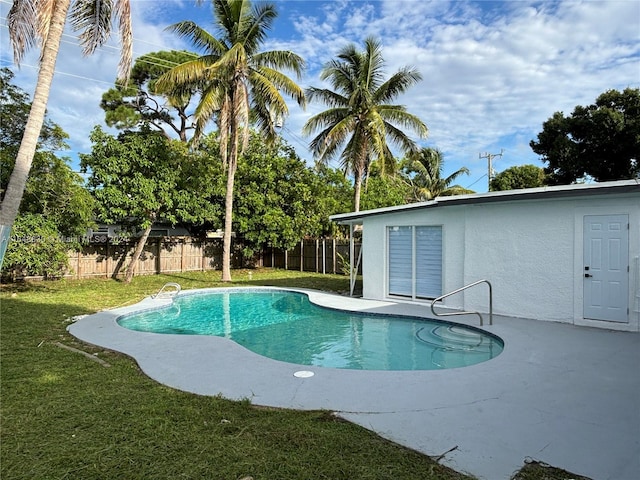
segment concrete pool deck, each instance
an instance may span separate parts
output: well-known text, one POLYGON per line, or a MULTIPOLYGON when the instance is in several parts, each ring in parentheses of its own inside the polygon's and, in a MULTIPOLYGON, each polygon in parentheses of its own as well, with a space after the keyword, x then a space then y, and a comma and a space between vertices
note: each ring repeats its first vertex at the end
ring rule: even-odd
MULTIPOLYGON (((231 399, 249 399, 257 405, 298 409, 326 409, 398 443, 432 456, 444 455, 440 462, 454 469, 487 480, 508 479, 530 458, 597 480, 635 480, 640 470, 640 335, 557 323, 494 316, 494 325, 482 328, 501 337, 506 344, 502 354, 490 361, 468 367, 434 371, 368 371, 335 369, 289 364, 260 356, 229 340, 219 337, 156 334, 130 331, 119 326, 115 320, 123 314, 169 301, 148 299, 136 305, 98 313, 79 320, 68 327, 69 332, 82 341, 131 355, 148 376, 170 387, 202 395, 219 395, 231 399), (297 378, 293 373, 302 370, 315 372, 311 378, 297 378)), ((364 300, 299 289, 315 303, 329 307, 375 313, 430 316, 429 306, 364 300)), ((462 323, 478 326, 478 317, 455 317, 462 323)))

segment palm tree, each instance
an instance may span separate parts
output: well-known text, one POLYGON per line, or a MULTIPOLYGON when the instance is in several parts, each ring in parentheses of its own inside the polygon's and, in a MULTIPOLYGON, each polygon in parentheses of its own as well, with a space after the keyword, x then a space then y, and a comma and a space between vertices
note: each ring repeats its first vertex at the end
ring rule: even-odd
POLYGON ((276 138, 276 119, 284 118, 289 112, 281 91, 295 99, 299 105, 305 106, 304 91, 280 70, 292 70, 300 79, 304 66, 304 59, 289 51, 259 51, 277 14, 273 4, 263 4, 252 6, 250 0, 213 0, 216 27, 220 36, 217 38, 191 21, 181 22, 169 27, 180 36, 189 39, 194 46, 206 53, 172 69, 158 80, 157 89, 177 95, 182 89, 189 90, 196 84, 201 90, 201 97, 195 111, 196 130, 195 137, 196 141, 208 122, 215 117, 219 131, 220 153, 227 175, 223 248, 223 281, 231 281, 230 263, 234 180, 238 159, 248 145, 251 125, 256 126, 267 142, 276 138))
POLYGON ((310 144, 310 149, 320 161, 326 162, 339 153, 343 169, 354 175, 354 209, 359 212, 361 184, 371 162, 377 161, 384 174, 385 166, 393 159, 386 139, 407 152, 417 151, 417 146, 400 128, 410 128, 422 138, 426 137, 427 127, 419 118, 407 112, 404 106, 390 104, 396 97, 421 80, 421 75, 414 69, 407 67, 401 69, 386 80, 384 78, 381 44, 373 38, 366 38, 363 51, 358 51, 355 45, 351 44, 343 48, 334 60, 328 62, 321 71, 320 79, 329 81, 334 90, 312 87, 307 90, 307 99, 318 100, 330 108, 309 119, 303 127, 303 134, 310 135, 320 131, 310 144))
MULTIPOLYGON (((0 269, 7 248, 12 226, 17 216, 43 123, 61 39, 68 12, 71 5, 71 0, 14 0, 7 22, 16 63, 18 64, 28 49, 37 44, 41 47, 40 65, 36 87, 29 116, 13 169, 0 209, 0 269)), ((132 53, 132 38, 129 0, 76 0, 71 9, 71 21, 74 29, 81 31, 79 38, 85 55, 91 54, 109 38, 113 19, 117 20, 121 38, 122 48, 119 72, 120 79, 128 77, 131 65, 132 53)))
POLYGON ((451 185, 456 178, 463 174, 469 174, 468 167, 463 167, 445 178, 442 177, 444 162, 442 153, 439 149, 425 147, 412 155, 404 162, 403 171, 409 178, 413 188, 415 201, 421 201, 430 200, 439 196, 447 196, 475 193, 458 185, 451 185))

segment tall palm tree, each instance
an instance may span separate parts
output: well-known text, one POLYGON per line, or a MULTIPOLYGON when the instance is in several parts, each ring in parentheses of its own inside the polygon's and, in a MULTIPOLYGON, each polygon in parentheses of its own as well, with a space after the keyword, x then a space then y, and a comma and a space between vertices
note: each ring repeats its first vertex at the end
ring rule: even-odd
POLYGON ((309 119, 303 127, 303 134, 310 135, 319 131, 310 144, 310 148, 318 160, 326 162, 339 153, 343 168, 354 176, 354 210, 359 211, 361 183, 371 161, 378 161, 382 171, 392 158, 387 139, 407 153, 418 150, 415 142, 408 137, 401 128, 409 128, 423 138, 427 136, 427 127, 419 118, 407 112, 404 106, 390 104, 396 97, 421 80, 421 76, 417 70, 407 67, 401 69, 386 80, 384 78, 382 50, 380 42, 373 38, 366 38, 363 51, 358 51, 355 45, 351 44, 343 48, 334 59, 325 65, 320 76, 321 80, 329 82, 334 90, 312 87, 307 90, 308 101, 318 100, 330 108, 309 119))
POLYGON ((68 12, 71 7, 71 22, 75 30, 81 31, 79 38, 85 55, 91 54, 108 39, 112 28, 112 20, 117 20, 121 38, 122 47, 119 74, 120 79, 128 78, 132 56, 132 38, 129 0, 74 0, 72 8, 70 0, 14 0, 7 22, 15 60, 18 65, 27 50, 35 45, 40 46, 41 54, 38 78, 29 116, 13 169, 0 209, 0 269, 7 248, 12 226, 17 216, 43 123, 61 39, 68 12))
POLYGON ((438 149, 425 147, 407 158, 402 168, 405 174, 408 176, 413 187, 415 201, 421 201, 430 200, 439 196, 446 196, 466 194, 474 192, 457 185, 451 185, 456 178, 463 174, 469 174, 468 167, 462 167, 444 179, 442 176, 444 161, 442 152, 438 149))
POLYGON ((304 66, 304 59, 289 51, 259 51, 277 14, 273 4, 260 4, 253 7, 249 0, 212 0, 218 37, 214 36, 191 21, 180 22, 170 27, 178 35, 191 41, 194 46, 205 53, 192 60, 175 67, 160 78, 156 85, 159 90, 178 95, 181 89, 191 89, 195 84, 201 88, 201 97, 195 111, 196 128, 195 139, 199 136, 208 122, 215 118, 219 129, 220 153, 227 175, 223 248, 223 281, 231 281, 230 264, 234 181, 238 158, 247 146, 250 134, 249 127, 254 126, 262 133, 266 141, 272 141, 276 136, 276 119, 284 118, 288 113, 288 108, 281 92, 295 99, 299 105, 305 106, 304 90, 280 70, 293 71, 300 79, 304 66))

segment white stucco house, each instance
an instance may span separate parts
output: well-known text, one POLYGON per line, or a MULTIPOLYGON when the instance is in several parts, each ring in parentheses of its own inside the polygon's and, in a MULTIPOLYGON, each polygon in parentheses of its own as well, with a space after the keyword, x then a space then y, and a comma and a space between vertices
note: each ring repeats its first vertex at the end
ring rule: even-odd
MULTIPOLYGON (((437 297, 479 280, 486 279, 493 285, 493 313, 508 316, 562 322, 627 331, 640 331, 640 180, 630 180, 590 184, 550 187, 437 198, 432 201, 331 216, 332 221, 353 226, 362 225, 362 253, 363 297, 369 299, 431 303, 437 297)), ((487 288, 477 286, 442 300, 441 307, 488 312, 487 288)))

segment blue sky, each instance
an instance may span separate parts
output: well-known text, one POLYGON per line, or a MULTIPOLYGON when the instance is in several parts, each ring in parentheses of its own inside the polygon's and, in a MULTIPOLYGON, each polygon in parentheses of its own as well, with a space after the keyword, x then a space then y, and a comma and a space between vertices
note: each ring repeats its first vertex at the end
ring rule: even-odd
MULTIPOLYGON (((487 191, 487 160, 479 155, 505 153, 493 160, 496 173, 514 165, 532 164, 543 166, 528 144, 542 129, 542 123, 558 110, 570 114, 576 105, 590 105, 604 90, 640 87, 640 2, 636 0, 602 1, 510 1, 332 0, 275 0, 279 16, 264 48, 292 50, 306 59, 308 69, 299 83, 303 86, 321 86, 319 71, 347 43, 361 44, 371 34, 381 39, 388 75, 409 64, 420 71, 424 79, 397 100, 424 121, 430 130, 429 137, 421 143, 444 151, 445 175, 465 165, 471 174, 460 178, 459 184, 480 192, 487 191)), ((90 57, 83 58, 72 31, 68 31, 60 52, 48 110, 50 118, 70 134, 71 156, 90 151, 89 133, 95 124, 103 124, 104 114, 98 105, 102 94, 113 84, 118 56, 116 39, 90 57)), ((173 0, 132 0, 135 56, 158 50, 191 48, 163 29, 171 24, 189 18, 207 29, 213 24, 210 3, 173 0)), ((325 107, 312 104, 303 111, 293 104, 282 134, 304 159, 313 162, 300 128, 308 118, 325 107)), ((14 68, 16 84, 32 95, 36 76, 37 52, 27 55, 20 70, 14 68)), ((0 65, 13 67, 6 26, 6 15, 12 2, 0 0, 0 15, 2 19, 0 65)))

